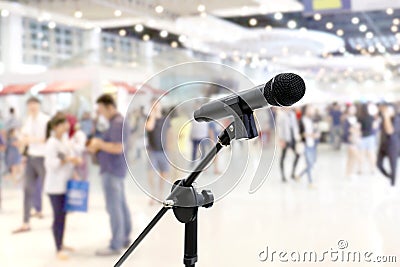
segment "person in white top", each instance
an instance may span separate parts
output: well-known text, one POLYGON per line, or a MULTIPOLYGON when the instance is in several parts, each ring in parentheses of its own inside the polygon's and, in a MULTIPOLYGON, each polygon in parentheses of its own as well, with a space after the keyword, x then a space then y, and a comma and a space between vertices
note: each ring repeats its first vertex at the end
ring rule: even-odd
POLYGON ((313 116, 315 115, 315 111, 314 107, 310 105, 304 106, 302 114, 303 114, 300 125, 300 132, 302 139, 305 144, 305 148, 304 153, 306 161, 306 168, 295 178, 299 179, 305 174, 307 174, 309 182, 310 187, 313 187, 312 170, 314 165, 316 161, 316 141, 319 139, 320 135, 318 131, 316 126, 313 121, 313 116))
POLYGON ((65 208, 67 185, 68 180, 74 177, 74 165, 79 165, 82 160, 78 157, 74 157, 73 150, 69 140, 65 136, 68 132, 69 124, 65 116, 60 113, 51 119, 47 128, 47 136, 48 138, 45 147, 45 158, 44 163, 46 171, 44 190, 49 196, 53 212, 54 219, 53 222, 52 229, 57 251, 57 257, 62 260, 67 259, 67 254, 65 254, 64 250, 68 250, 63 244, 63 238, 64 234, 66 213, 65 208))
POLYGON ((295 155, 292 167, 291 178, 294 179, 295 175, 296 169, 300 155, 296 150, 296 144, 300 139, 299 129, 297 120, 295 112, 290 108, 282 108, 277 111, 276 121, 276 125, 277 133, 279 137, 279 142, 281 149, 280 165, 282 180, 282 182, 286 182, 285 165, 285 161, 288 149, 291 149, 295 155))
POLYGON ((35 208, 37 212, 37 217, 42 218, 41 208, 42 210, 42 197, 41 199, 43 180, 45 175, 44 162, 44 157, 46 130, 47 124, 49 120, 48 116, 40 111, 41 104, 39 98, 32 97, 27 100, 27 105, 28 115, 26 120, 23 124, 21 130, 21 137, 19 141, 21 147, 27 147, 27 158, 25 170, 24 185, 23 226, 13 231, 13 233, 22 233, 30 230, 30 224, 29 226, 31 207, 32 209, 33 200, 35 200, 35 208))

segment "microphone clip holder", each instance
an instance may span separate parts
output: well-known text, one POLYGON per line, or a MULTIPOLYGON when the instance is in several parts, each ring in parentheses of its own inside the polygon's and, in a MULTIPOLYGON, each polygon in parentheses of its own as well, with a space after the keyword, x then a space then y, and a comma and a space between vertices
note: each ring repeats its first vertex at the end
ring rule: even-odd
POLYGON ((231 125, 235 127, 234 129, 235 133, 235 139, 250 139, 254 138, 258 136, 255 120, 252 108, 247 104, 245 100, 240 97, 236 97, 226 101, 226 110, 232 113, 234 120, 234 124, 231 125))

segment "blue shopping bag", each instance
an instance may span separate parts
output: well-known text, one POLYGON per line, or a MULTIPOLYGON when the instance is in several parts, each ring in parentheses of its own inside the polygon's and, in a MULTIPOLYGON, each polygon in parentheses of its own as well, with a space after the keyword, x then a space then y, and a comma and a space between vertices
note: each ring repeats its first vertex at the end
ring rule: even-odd
POLYGON ((69 180, 67 184, 67 191, 66 196, 65 211, 68 212, 76 211, 83 212, 87 212, 88 208, 88 200, 89 186, 89 182, 87 181, 69 180))

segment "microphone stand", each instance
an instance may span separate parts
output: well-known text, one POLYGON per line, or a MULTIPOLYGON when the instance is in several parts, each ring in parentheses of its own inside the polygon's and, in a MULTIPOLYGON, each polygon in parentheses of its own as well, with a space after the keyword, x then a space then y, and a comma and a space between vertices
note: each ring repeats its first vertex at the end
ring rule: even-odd
POLYGON ((184 258, 183 262, 186 267, 194 267, 198 259, 197 254, 197 237, 198 207, 208 208, 212 206, 214 201, 214 196, 210 190, 205 190, 198 192, 192 185, 197 178, 223 147, 230 145, 231 141, 236 138, 243 138, 245 137, 249 139, 258 136, 254 121, 254 117, 252 112, 247 113, 239 113, 239 116, 234 116, 234 121, 225 129, 221 133, 218 137, 218 142, 186 179, 176 181, 172 188, 171 193, 163 203, 163 206, 152 220, 116 263, 113 267, 120 267, 141 242, 166 213, 168 210, 172 209, 178 221, 185 224, 184 253, 184 258))

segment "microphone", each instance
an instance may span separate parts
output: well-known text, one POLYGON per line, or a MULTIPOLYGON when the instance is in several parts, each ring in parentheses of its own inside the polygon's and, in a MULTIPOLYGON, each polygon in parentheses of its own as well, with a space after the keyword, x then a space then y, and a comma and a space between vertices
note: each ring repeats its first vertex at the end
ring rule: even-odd
POLYGON ((283 73, 277 75, 264 85, 259 85, 251 89, 239 92, 211 102, 203 105, 197 110, 194 113, 194 119, 199 122, 206 121, 206 122, 219 119, 226 117, 231 116, 245 112, 251 112, 256 109, 269 105, 276 106, 290 106, 299 101, 304 96, 306 88, 304 81, 299 75, 291 73, 283 73))

